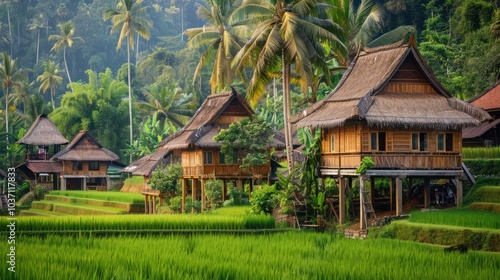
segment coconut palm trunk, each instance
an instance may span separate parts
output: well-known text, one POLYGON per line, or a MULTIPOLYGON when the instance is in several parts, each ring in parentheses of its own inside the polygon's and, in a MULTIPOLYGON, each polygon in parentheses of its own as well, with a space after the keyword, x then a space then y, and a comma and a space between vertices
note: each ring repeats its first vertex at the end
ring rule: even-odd
POLYGON ((69 82, 70 87, 72 92, 74 92, 73 88, 72 83, 69 72, 66 60, 66 51, 65 53, 66 47, 64 47, 63 50, 63 58, 64 62, 67 75, 69 82))
POLYGON ((283 49, 282 54, 282 69, 283 91, 283 104, 285 136, 285 144, 287 159, 288 167, 288 171, 290 172, 294 169, 293 150, 293 145, 291 133, 292 133, 291 125, 290 120, 291 111, 290 88, 290 65, 286 61, 285 52, 283 49))
MULTIPOLYGON (((127 57, 128 61, 127 65, 128 75, 128 87, 129 107, 129 115, 130 135, 130 144, 134 143, 133 142, 133 128, 132 107, 132 95, 131 80, 130 59, 130 40, 128 37, 127 42, 127 57)), ((132 153, 130 156, 130 162, 132 162, 133 158, 132 153)), ((129 35, 127 36, 130 36, 130 32, 129 35)))

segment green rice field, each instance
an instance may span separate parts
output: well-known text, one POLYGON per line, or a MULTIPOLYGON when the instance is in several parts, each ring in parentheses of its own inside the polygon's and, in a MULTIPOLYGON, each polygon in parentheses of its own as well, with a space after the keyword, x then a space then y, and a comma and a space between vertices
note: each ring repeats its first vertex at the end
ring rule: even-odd
POLYGON ((144 203, 144 197, 142 194, 138 193, 114 192, 90 191, 63 191, 53 190, 55 191, 50 191, 50 195, 54 195, 63 196, 84 198, 95 199, 109 201, 115 201, 129 203, 144 203))
POLYGON ((411 213, 411 216, 408 222, 417 223, 458 226, 472 228, 481 228, 500 229, 500 215, 494 212, 465 209, 459 209, 453 208, 453 209, 425 212, 416 211, 411 213))
POLYGON ((20 236, 17 241, 17 260, 15 273, 8 272, 6 260, 1 262, 0 279, 164 279, 489 279, 497 279, 500 266, 500 254, 474 251, 464 254, 453 252, 446 252, 440 247, 396 240, 381 239, 353 240, 334 234, 295 231, 275 234, 253 235, 198 235, 126 236, 101 238, 65 237, 48 235, 44 238, 20 236))

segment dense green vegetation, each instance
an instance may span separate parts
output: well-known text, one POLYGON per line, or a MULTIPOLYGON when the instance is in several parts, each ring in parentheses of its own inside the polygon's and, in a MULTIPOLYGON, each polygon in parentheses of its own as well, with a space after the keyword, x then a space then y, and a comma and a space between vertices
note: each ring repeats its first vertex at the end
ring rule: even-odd
POLYGON ((295 37, 280 38, 267 36, 270 26, 262 20, 281 8, 272 1, 256 1, 258 9, 242 0, 190 1, 165 1, 147 0, 136 2, 140 6, 133 7, 133 20, 139 23, 130 38, 118 31, 123 26, 111 11, 124 12, 117 0, 50 0, 44 1, 16 0, 0 2, 0 51, 6 51, 0 69, 2 84, 2 104, 0 145, 1 169, 12 166, 22 161, 22 149, 15 144, 39 114, 48 113, 66 138, 70 139, 81 129, 89 130, 103 145, 119 154, 124 162, 129 154, 133 159, 150 152, 159 143, 158 139, 173 133, 185 123, 208 93, 229 90, 230 85, 253 101, 258 112, 270 124, 283 128, 283 119, 322 98, 333 88, 352 58, 362 46, 388 43, 387 38, 402 38, 402 33, 414 30, 420 51, 440 80, 452 94, 466 100, 480 93, 499 78, 500 64, 499 52, 500 16, 498 0, 362 0, 357 1, 337 0, 317 1, 329 3, 334 8, 323 10, 311 5, 308 14, 297 8, 300 1, 282 0, 294 8, 283 11, 302 19, 297 21, 288 16, 279 19, 283 34, 290 31, 295 37), (259 44, 247 44, 262 34, 274 45, 292 39, 286 48, 265 53, 259 44), (268 86, 279 76, 292 78, 284 83, 276 79, 277 89, 276 95, 268 86), (304 34, 291 31, 301 25, 310 29, 304 34), (282 50, 288 52, 284 69, 280 63, 282 50), (303 42, 315 52, 306 52, 295 42, 303 42), (266 62, 254 59, 260 51, 266 62), (311 19, 314 25, 302 25, 311 19), (379 35, 391 33, 380 40, 379 35), (317 17, 331 21, 316 21, 317 17), (329 32, 319 32, 318 26, 329 32), (308 44, 314 40, 321 44, 308 44), (296 57, 301 64, 295 64, 296 57))
POLYGON ((466 209, 447 209, 447 210, 424 212, 418 211, 412 212, 409 221, 413 223, 420 223, 442 225, 448 225, 475 228, 485 228, 500 229, 500 215, 496 213, 484 211, 474 211, 466 209))
POLYGON ((118 201, 130 203, 144 203, 144 198, 141 194, 137 193, 112 192, 88 191, 59 191, 55 190, 50 192, 51 195, 66 196, 86 198, 90 198, 94 199, 110 201, 118 201))
POLYGON ((481 252, 471 252, 467 254, 445 253, 442 248, 395 240, 373 239, 363 241, 346 239, 337 235, 312 233, 289 232, 269 235, 176 235, 154 236, 125 236, 106 238, 97 238, 49 236, 43 238, 22 236, 18 239, 17 254, 24 257, 17 259, 16 273, 11 275, 7 268, 7 261, 0 265, 0 278, 8 279, 12 276, 16 279, 53 279, 54 275, 66 279, 212 279, 400 279, 404 276, 413 279, 495 279, 500 265, 500 259, 497 254, 481 252))

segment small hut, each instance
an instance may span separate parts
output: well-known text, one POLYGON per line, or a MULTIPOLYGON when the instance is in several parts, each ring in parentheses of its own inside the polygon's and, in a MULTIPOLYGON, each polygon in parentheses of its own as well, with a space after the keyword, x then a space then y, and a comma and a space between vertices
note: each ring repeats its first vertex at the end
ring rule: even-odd
POLYGON ((62 146, 69 142, 59 131, 53 122, 44 114, 40 114, 22 139, 16 142, 26 146, 26 157, 25 162, 17 167, 17 168, 23 176, 34 184, 42 185, 50 189, 56 189, 58 186, 58 176, 62 169, 62 165, 58 162, 55 162, 51 159, 54 154, 60 151, 62 146))
POLYGON ((86 131, 80 131, 68 145, 66 148, 60 151, 53 156, 53 160, 62 164, 62 169, 60 173, 61 181, 61 190, 89 190, 94 189, 101 190, 105 190, 109 189, 110 185, 107 179, 108 165, 119 162, 119 157, 111 151, 103 147, 91 134, 86 131))
POLYGON ((497 81, 496 83, 481 94, 468 102, 473 105, 486 111, 493 117, 493 120, 483 122, 479 127, 467 127, 463 129, 463 145, 469 147, 483 147, 500 146, 500 127, 498 126, 500 123, 500 81, 497 81))
MULTIPOLYGON (((323 176, 329 176, 339 180, 339 223, 345 222, 345 185, 351 186, 353 177, 361 180, 360 203, 360 220, 362 229, 366 227, 366 218, 367 203, 373 201, 374 178, 390 178, 391 189, 395 191, 396 216, 403 214, 402 179, 408 179, 411 186, 411 178, 423 178, 426 183, 424 194, 426 206, 430 204, 429 179, 451 179, 455 182, 457 205, 461 204, 463 192, 462 187, 462 128, 479 125, 490 116, 484 111, 452 97, 437 80, 416 49, 412 37, 408 44, 401 43, 374 49, 365 49, 354 59, 336 88, 323 100, 315 104, 296 117, 295 121, 299 127, 321 128, 322 134, 320 171, 323 176), (356 173, 356 169, 364 157, 371 157, 375 164, 363 177, 356 173), (364 191, 364 181, 370 182, 370 191, 364 191)), ((391 203, 393 199, 391 190, 391 203)))

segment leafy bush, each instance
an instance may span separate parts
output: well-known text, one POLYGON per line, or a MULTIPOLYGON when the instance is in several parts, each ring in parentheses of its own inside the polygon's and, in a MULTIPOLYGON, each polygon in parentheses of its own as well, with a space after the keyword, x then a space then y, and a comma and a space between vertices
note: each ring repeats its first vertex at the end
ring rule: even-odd
POLYGON ((205 186, 205 194, 208 201, 211 209, 215 209, 221 206, 222 206, 222 188, 223 186, 222 181, 213 179, 211 179, 206 181, 205 186))
POLYGON ((178 196, 170 198, 169 202, 170 204, 169 208, 173 211, 180 211, 182 207, 182 196, 178 196))
POLYGON ((228 206, 247 205, 249 204, 248 197, 245 191, 241 190, 237 188, 230 188, 228 194, 228 195, 231 199, 224 201, 224 207, 228 206))
POLYGON ((43 200, 45 195, 46 194, 50 191, 49 190, 43 186, 39 185, 38 184, 35 188, 35 193, 34 191, 35 199, 38 200, 43 200))
POLYGON ((250 203, 252 207, 252 213, 255 214, 265 213, 266 214, 271 214, 275 206, 277 205, 278 201, 277 191, 274 185, 268 186, 270 185, 259 185, 257 189, 252 192, 250 200, 250 203))
POLYGON ((328 177, 325 180, 325 196, 327 197, 331 197, 335 196, 339 194, 339 190, 337 185, 335 179, 328 177))
POLYGON ((153 173, 151 177, 148 181, 152 188, 159 190, 163 193, 168 193, 166 192, 174 193, 178 192, 179 179, 182 174, 183 170, 181 164, 170 164, 165 167, 161 167, 156 169, 153 173))
POLYGON ((201 209, 201 202, 196 200, 193 201, 191 196, 187 196, 189 197, 186 197, 186 201, 185 212, 188 213, 190 213, 194 208, 194 212, 199 213, 201 209))

